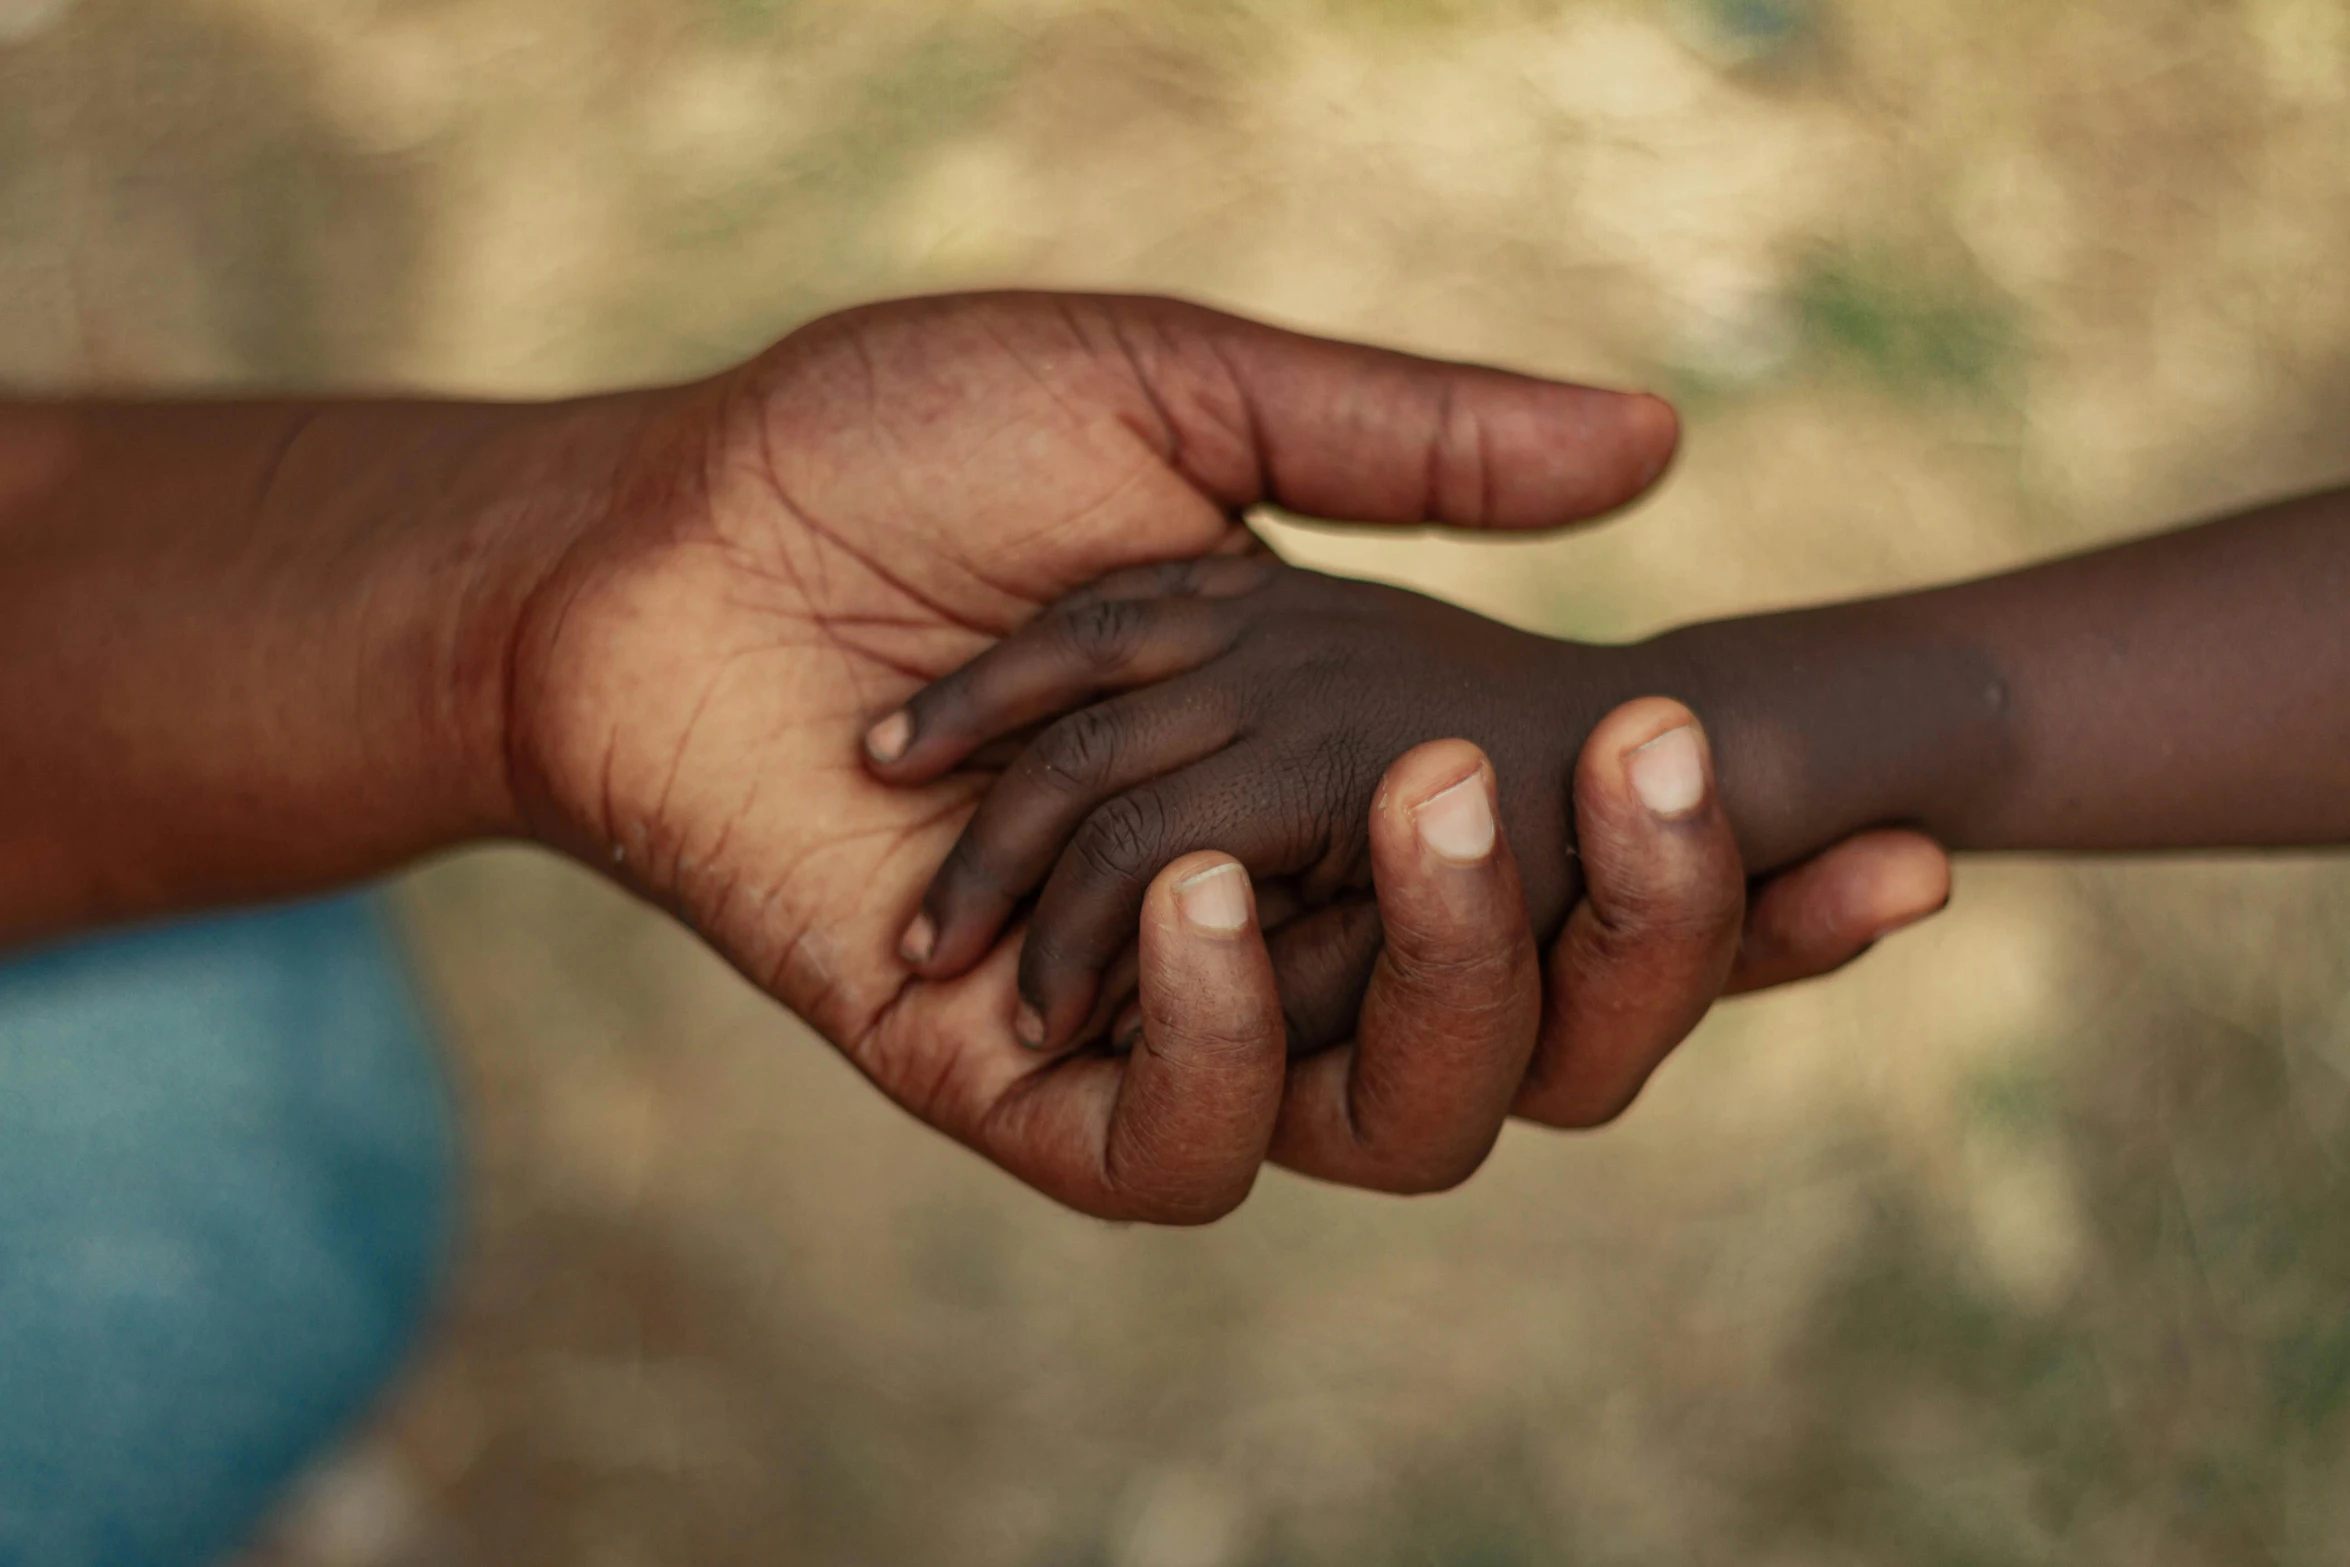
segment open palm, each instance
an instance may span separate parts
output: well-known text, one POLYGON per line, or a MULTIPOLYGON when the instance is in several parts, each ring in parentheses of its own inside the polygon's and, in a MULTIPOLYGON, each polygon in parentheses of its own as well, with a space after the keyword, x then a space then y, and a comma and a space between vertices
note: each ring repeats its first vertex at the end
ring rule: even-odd
POLYGON ((915 791, 880 786, 861 765, 865 726, 1063 593, 1109 570, 1245 546, 1242 510, 1265 500, 1322 517, 1504 528, 1554 527, 1616 507, 1645 488, 1670 456, 1674 421, 1659 403, 1304 338, 1169 301, 1006 294, 874 306, 817 322, 735 373, 657 401, 613 506, 530 598, 516 643, 510 724, 516 773, 538 829, 685 918, 756 982, 827 1034, 882 1088, 917 1114, 1062 1199, 1095 1212, 1125 1212, 1116 1165, 1117 1063, 1040 1061, 1014 1042, 1011 950, 947 985, 916 982, 895 951, 899 935, 979 793, 976 779, 915 791))

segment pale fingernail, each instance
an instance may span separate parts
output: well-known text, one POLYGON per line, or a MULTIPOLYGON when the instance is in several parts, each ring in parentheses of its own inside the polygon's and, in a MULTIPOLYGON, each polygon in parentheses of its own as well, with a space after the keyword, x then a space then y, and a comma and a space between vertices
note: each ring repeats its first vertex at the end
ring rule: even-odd
POLYGON ((1685 725, 1669 731, 1633 751, 1626 764, 1630 783, 1646 807, 1656 816, 1670 820, 1692 814, 1703 801, 1706 793, 1705 767, 1695 728, 1685 725))
POLYGON ((1033 1006, 1024 1003, 1017 1012, 1014 1023, 1015 1036, 1024 1047, 1033 1050, 1041 1049, 1045 1042, 1045 1024, 1041 1013, 1033 1006))
POLYGON ((1414 825, 1423 844, 1440 858, 1458 865, 1480 864, 1490 856, 1496 839, 1495 819, 1485 774, 1480 770, 1420 804, 1413 812, 1414 825))
POLYGON ((1228 861, 1197 873, 1178 882, 1173 890, 1181 918, 1193 929, 1226 936, 1244 929, 1249 922, 1250 904, 1246 875, 1238 864, 1228 861))
POLYGON ((902 936, 899 948, 901 957, 909 964, 917 967, 927 964, 935 952, 937 933, 935 923, 927 913, 920 913, 911 922, 902 936))
POLYGON ((905 754, 913 735, 913 721, 906 711, 900 710, 877 722, 865 735, 865 747, 871 759, 884 763, 894 762, 905 754))

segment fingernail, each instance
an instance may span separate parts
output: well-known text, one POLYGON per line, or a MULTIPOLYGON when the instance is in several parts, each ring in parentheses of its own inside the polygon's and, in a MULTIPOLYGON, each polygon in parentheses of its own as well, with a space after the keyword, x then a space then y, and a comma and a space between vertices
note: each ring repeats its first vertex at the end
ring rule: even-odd
POLYGON ((894 762, 905 754, 913 735, 913 722, 909 714, 901 709, 875 724, 865 736, 865 747, 871 759, 884 763, 894 762))
POLYGON ((1046 1035, 1044 1019, 1038 1009, 1024 1002, 1017 1012, 1014 1023, 1015 1036, 1024 1047, 1033 1050, 1043 1049, 1046 1035))
POLYGON ((1238 864, 1228 861, 1197 873, 1176 883, 1174 893, 1180 917, 1195 930, 1226 936, 1246 928, 1251 913, 1246 875, 1238 864))
POLYGON ((1691 815, 1706 798, 1705 768, 1696 729, 1685 725, 1669 731, 1635 750, 1627 760, 1627 774, 1634 790, 1652 814, 1667 820, 1691 815))
POLYGON ((900 955, 908 964, 918 967, 928 964, 935 952, 937 933, 935 923, 927 913, 920 913, 911 922, 902 936, 899 948, 900 955))
POLYGON ((1442 859, 1460 866, 1481 863, 1491 855, 1496 838, 1495 820, 1485 773, 1478 771, 1418 805, 1413 812, 1414 825, 1423 844, 1442 859))

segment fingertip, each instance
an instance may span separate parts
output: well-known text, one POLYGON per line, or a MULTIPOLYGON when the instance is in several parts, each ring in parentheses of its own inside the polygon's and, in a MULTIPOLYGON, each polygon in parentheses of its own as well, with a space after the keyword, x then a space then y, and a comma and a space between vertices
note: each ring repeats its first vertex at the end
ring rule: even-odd
POLYGON ((931 783, 967 759, 974 748, 969 739, 956 733, 952 725, 942 725, 937 714, 924 717, 926 691, 902 707, 879 719, 864 732, 859 747, 867 771, 892 786, 915 787, 931 783))
POLYGON ((1947 905, 1951 890, 1951 862, 1941 846, 1922 834, 1904 829, 1868 832, 1834 846, 1812 860, 1772 878, 1757 893, 1731 988, 1742 993, 1819 977, 1852 962, 1884 938, 1934 915, 1947 905))
MULTIPOLYGON (((1210 852, 1188 855, 1166 867, 1146 892, 1144 917, 1196 955, 1254 938, 1258 925, 1253 885, 1245 868, 1230 856, 1210 852)), ((1020 987, 1025 1000, 1015 1021, 1015 1032, 1031 1050, 1061 1049, 1080 1042, 1104 998, 1105 975, 1099 972, 1075 971, 1055 965, 1031 978, 1024 973, 1020 987)))
POLYGON ((1422 849, 1447 865, 1466 868, 1485 865, 1492 857, 1498 836, 1493 782, 1487 769, 1479 768, 1421 801, 1412 811, 1415 831, 1422 849))
POLYGON ((1666 697, 1644 697, 1627 702, 1607 715, 1587 737, 1578 769, 1577 796, 1583 806, 1614 820, 1635 811, 1669 823, 1700 815, 1714 795, 1711 749, 1701 722, 1685 704, 1666 697))
POLYGON ((1256 922, 1254 886, 1244 866, 1230 856, 1211 850, 1184 856, 1168 865, 1154 882, 1149 895, 1185 934, 1226 941, 1249 932, 1256 922))
POLYGON ((934 981, 958 978, 980 964, 995 947, 1012 922, 1016 908, 1010 900, 975 897, 943 867, 926 890, 920 906, 900 937, 899 956, 922 978, 934 981))
POLYGON ((1665 822, 1683 820, 1703 808, 1711 788, 1711 768, 1700 729, 1692 722, 1671 728, 1628 753, 1623 765, 1631 789, 1651 815, 1665 822))
POLYGON ((1678 728, 1701 725, 1692 710, 1676 699, 1660 696, 1647 696, 1629 700, 1608 713, 1592 730, 1585 743, 1585 758, 1606 757, 1620 765, 1623 759, 1663 735, 1678 728))
MULTIPOLYGON (((1014 1020, 1014 1032, 1028 1049, 1057 1054, 1100 1037, 1100 1010, 1108 1000, 1109 962, 1098 968, 1082 958, 1073 957, 1068 943, 1055 939, 1053 916, 1040 908, 1023 933, 1016 983, 1019 1008, 1014 1020)), ((1152 922, 1153 912, 1147 900, 1142 917, 1145 924, 1152 922)))
POLYGON ((1645 493, 1667 471, 1678 451, 1682 427, 1677 410, 1666 399, 1646 392, 1630 395, 1625 415, 1627 448, 1642 455, 1642 464, 1636 471, 1634 494, 1645 493))
POLYGON ((1874 835, 1866 846, 1870 862, 1855 917, 1871 939, 1880 939, 1937 914, 1947 907, 1952 893, 1952 865, 1946 852, 1932 840, 1916 833, 1888 832, 1874 835))
POLYGON ((1423 744, 1399 759, 1386 774, 1386 802, 1374 825, 1372 851, 1379 917, 1391 965, 1410 976, 1437 976, 1470 971, 1497 958, 1530 956, 1532 947, 1515 860, 1499 821, 1499 801, 1494 769, 1483 751, 1467 741, 1452 739, 1423 744))
POLYGON ((1490 777, 1490 763, 1483 750, 1465 739, 1441 739, 1416 746, 1390 765, 1373 800, 1382 821, 1402 839, 1409 839, 1422 808, 1435 798, 1481 772, 1490 777))
POLYGON ((935 957, 938 941, 938 929, 935 921, 927 911, 917 913, 900 938, 899 952, 902 959, 908 966, 918 971, 925 970, 935 957))
POLYGON ((1702 725, 1686 704, 1650 696, 1622 704, 1594 727, 1578 762, 1575 809, 1588 906, 1604 941, 1591 960, 1608 974, 1603 984, 1654 1003, 1663 1018, 1654 1032, 1667 1034, 1693 998, 1662 982, 1663 974, 1707 975, 1734 955, 1746 897, 1745 866, 1713 778, 1711 756, 1702 725))
POLYGON ((1424 743, 1396 761, 1385 776, 1373 824, 1371 850, 1390 942, 1422 943, 1432 950, 1489 939, 1494 905, 1518 898, 1514 864, 1500 829, 1497 781, 1490 761, 1478 747, 1461 739, 1424 743))
POLYGON ((1142 1054, 1155 1075, 1171 1071, 1193 1085, 1181 1116, 1187 1124, 1215 1121, 1213 1083, 1240 1090, 1250 1107, 1252 1145, 1260 1154, 1280 1097, 1280 1081, 1286 1069, 1286 1029, 1270 955, 1260 932, 1251 880, 1239 861, 1229 854, 1201 852, 1184 855, 1163 868, 1146 892, 1138 952, 1138 995, 1112 1028, 1113 1041, 1148 1043, 1142 1054))
POLYGON ((904 758, 914 738, 915 722, 909 710, 900 708, 881 719, 869 728, 864 737, 864 749, 867 757, 872 763, 885 768, 892 767, 904 758))

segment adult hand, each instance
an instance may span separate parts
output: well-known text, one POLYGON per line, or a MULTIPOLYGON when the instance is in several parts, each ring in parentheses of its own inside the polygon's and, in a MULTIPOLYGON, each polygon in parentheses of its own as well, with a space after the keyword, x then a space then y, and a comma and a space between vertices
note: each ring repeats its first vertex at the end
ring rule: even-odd
MULTIPOLYGON (((1566 524, 1630 499, 1664 466, 1675 432, 1663 404, 1300 338, 1168 302, 1006 297, 879 306, 817 324, 735 374, 675 390, 543 405, 351 400, 0 403, 0 880, 0 946, 106 923, 334 887, 483 836, 529 832, 565 846, 678 912, 918 1113, 1079 1208, 1142 1218, 1206 1218, 1239 1200, 1271 1140, 1283 1076, 1246 982, 1207 1025, 1170 1031, 1130 1065, 1041 1062, 1013 1046, 1007 962, 945 987, 913 986, 893 944, 973 798, 968 782, 909 792, 871 782, 855 750, 866 723, 1075 585, 1114 568, 1244 546, 1240 510, 1262 499, 1341 518, 1515 528, 1566 524)), ((1149 939, 1158 994, 1187 962, 1253 963, 1248 940, 1186 944, 1248 901, 1215 876, 1155 908, 1149 939)), ((1712 997, 1710 971, 1673 993, 1688 1016, 1712 997)))
MULTIPOLYGON (((1300 337, 1167 301, 999 295, 869 307, 816 324, 734 375, 656 399, 603 507, 524 595, 504 644, 506 752, 527 826, 676 911, 756 981, 823 1031, 900 1103, 1066 1203, 1100 1215, 1168 1220, 1213 1218, 1245 1195, 1271 1137, 1285 1067, 1278 1041, 1265 1048, 1261 952, 1222 929, 1218 951, 1244 967, 1223 1023, 1168 1034, 1131 1060, 1040 1060, 1015 1044, 1009 949, 950 985, 916 984, 896 949, 924 886, 977 798, 969 780, 904 791, 871 780, 856 749, 866 724, 1069 590, 1109 570, 1247 546, 1241 512, 1262 501, 1329 518, 1509 529, 1563 526, 1638 495, 1667 464, 1676 428, 1664 404, 1300 337)), ((1204 959, 1189 938, 1247 905, 1217 876, 1155 902, 1143 934, 1160 986, 1204 959)))
MULTIPOLYGON (((1596 1127, 1621 1113, 1720 995, 1826 974, 1947 901, 1949 861, 1933 842, 1908 831, 1865 833, 1764 884, 1750 900, 1736 844, 1716 793, 1703 730, 1685 707, 1651 698, 1618 709, 1589 736, 1576 777, 1577 827, 1589 890, 1549 955, 1536 952, 1509 847, 1496 827, 1491 766, 1467 741, 1438 741, 1405 755, 1387 773, 1374 814, 1372 843, 1386 943, 1352 1045, 1293 1065, 1270 1154, 1298 1171, 1348 1184, 1412 1193, 1453 1187, 1479 1168, 1511 1114, 1558 1127, 1596 1127)), ((1146 1054, 1179 1058, 1210 1050, 1221 1059, 1277 1059, 1284 1030, 1262 941, 1251 925, 1226 931, 1183 922, 1177 892, 1214 878, 1224 907, 1245 908, 1246 873, 1223 856, 1196 856, 1161 875, 1148 916, 1159 962, 1142 970, 1146 1054)))

